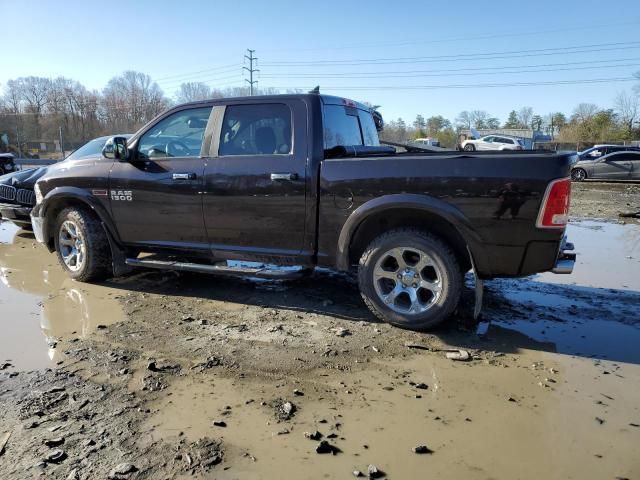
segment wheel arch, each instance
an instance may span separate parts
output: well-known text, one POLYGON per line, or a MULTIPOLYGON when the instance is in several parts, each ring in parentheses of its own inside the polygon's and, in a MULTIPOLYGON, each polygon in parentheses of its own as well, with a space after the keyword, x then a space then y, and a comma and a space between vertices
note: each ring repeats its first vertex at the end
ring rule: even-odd
POLYGON ((97 216, 109 236, 110 236, 119 244, 119 237, 107 211, 95 198, 82 189, 73 187, 58 187, 49 192, 44 199, 41 214, 44 219, 43 234, 47 248, 53 253, 54 248, 55 221, 58 215, 63 209, 74 206, 87 209, 97 216))
POLYGON ((443 201, 425 195, 411 194, 395 194, 376 198, 358 207, 347 220, 339 236, 337 255, 337 269, 348 270, 350 266, 356 264, 369 243, 381 233, 397 228, 413 227, 427 231, 439 237, 451 246, 458 261, 465 271, 484 260, 480 238, 474 231, 466 218, 457 208, 443 201))

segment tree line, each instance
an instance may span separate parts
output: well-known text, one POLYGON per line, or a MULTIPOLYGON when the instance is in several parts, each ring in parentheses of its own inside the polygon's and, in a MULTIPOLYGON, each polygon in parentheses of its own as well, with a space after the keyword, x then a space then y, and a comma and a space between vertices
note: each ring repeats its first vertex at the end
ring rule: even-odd
MULTIPOLYGON (((402 118, 394 119, 386 123, 382 138, 393 142, 404 142, 426 137, 438 139, 441 145, 448 148, 455 148, 460 130, 479 129, 528 129, 550 136, 554 142, 575 144, 579 148, 596 143, 618 143, 640 139, 640 83, 630 91, 622 91, 615 96, 612 107, 602 108, 592 103, 579 103, 569 115, 562 112, 550 112, 545 114, 535 113, 532 107, 527 106, 512 110, 505 121, 501 122, 498 118, 483 110, 461 111, 452 122, 440 115, 428 117, 418 114, 413 122, 409 124, 402 118)), ((635 75, 640 81, 640 71, 635 75)))
MULTIPOLYGON (((173 98, 169 98, 149 75, 134 71, 126 71, 109 80, 102 91, 88 89, 78 81, 63 77, 53 79, 33 76, 16 78, 7 82, 0 97, 0 137, 6 134, 15 150, 17 142, 52 140, 58 138, 58 130, 62 127, 66 143, 77 145, 97 136, 133 132, 173 104, 205 99, 248 95, 248 87, 237 87, 218 89, 201 82, 186 82, 181 84, 173 98)), ((452 121, 440 115, 426 116, 419 113, 410 125, 401 118, 386 121, 383 139, 401 142, 423 137, 437 138, 444 147, 455 147, 459 132, 464 129, 530 129, 547 134, 557 142, 582 144, 636 140, 640 137, 640 83, 630 92, 619 92, 610 108, 602 108, 592 103, 581 103, 568 115, 561 112, 537 113, 529 106, 512 110, 504 122, 484 110, 464 110, 452 121)), ((281 93, 276 88, 260 89, 257 94, 281 93)), ((0 150, 8 148, 0 141, 0 150)), ((640 71, 635 75, 640 79, 640 71)))
MULTIPOLYGON (((65 144, 76 146, 98 136, 134 132, 172 104, 206 99, 248 95, 248 88, 238 87, 221 89, 213 88, 202 82, 186 82, 181 84, 174 98, 169 98, 149 75, 134 71, 127 71, 110 79, 102 91, 90 90, 77 81, 63 77, 53 79, 33 76, 16 78, 7 82, 0 97, 0 136, 6 135, 11 149, 17 151, 17 142, 21 142, 22 152, 27 142, 51 141, 58 138, 59 128, 63 128, 65 144)), ((260 89, 259 94, 280 93, 275 89, 260 89)), ((0 151, 7 150, 8 146, 0 142, 0 151)))

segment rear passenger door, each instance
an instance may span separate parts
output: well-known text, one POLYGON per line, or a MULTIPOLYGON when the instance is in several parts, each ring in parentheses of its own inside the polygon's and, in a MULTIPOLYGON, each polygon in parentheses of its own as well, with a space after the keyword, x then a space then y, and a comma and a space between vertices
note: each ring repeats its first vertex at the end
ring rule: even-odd
POLYGON ((205 169, 203 203, 204 219, 209 243, 214 255, 229 258, 254 259, 267 262, 272 257, 295 257, 305 249, 306 198, 307 184, 307 116, 306 103, 293 99, 234 103, 214 108, 215 125, 205 169))

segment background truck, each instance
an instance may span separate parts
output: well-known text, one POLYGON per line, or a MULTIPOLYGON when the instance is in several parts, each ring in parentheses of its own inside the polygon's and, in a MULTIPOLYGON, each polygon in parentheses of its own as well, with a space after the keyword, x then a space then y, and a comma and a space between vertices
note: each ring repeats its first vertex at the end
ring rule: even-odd
POLYGON ((432 328, 450 316, 459 303, 464 273, 472 269, 479 279, 523 276, 550 270, 570 274, 575 258, 565 240, 570 191, 570 156, 549 153, 495 152, 396 153, 394 148, 380 145, 378 137, 379 116, 363 105, 350 100, 312 93, 304 94, 221 99, 178 105, 157 117, 128 140, 117 136, 107 143, 101 159, 75 162, 72 169, 62 163, 51 167, 35 186, 37 204, 31 215, 36 238, 57 254, 62 266, 75 280, 90 281, 125 272, 131 266, 286 279, 319 266, 357 272, 362 298, 377 317, 398 326, 414 329, 432 328), (260 263, 249 267, 237 260, 260 263))

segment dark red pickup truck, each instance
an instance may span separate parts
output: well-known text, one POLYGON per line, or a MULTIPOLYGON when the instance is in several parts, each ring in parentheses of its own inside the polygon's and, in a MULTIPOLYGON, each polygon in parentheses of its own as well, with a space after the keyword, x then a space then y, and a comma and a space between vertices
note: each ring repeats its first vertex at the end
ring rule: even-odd
POLYGON ((571 273, 574 258, 565 239, 570 191, 570 156, 550 153, 516 152, 489 152, 399 153, 378 141, 378 116, 360 103, 316 93, 212 100, 180 105, 160 115, 128 140, 116 136, 104 147, 103 158, 53 166, 35 185, 37 204, 31 215, 36 238, 57 254, 62 265, 73 279, 88 281, 123 272, 134 266, 203 272, 281 278, 304 273, 319 265, 344 271, 357 270, 361 294, 373 313, 385 321, 410 329, 430 329, 447 318, 458 305, 465 271, 473 269, 479 279, 528 275, 539 272, 571 273), (234 260, 261 262, 257 267, 238 266, 234 260))

